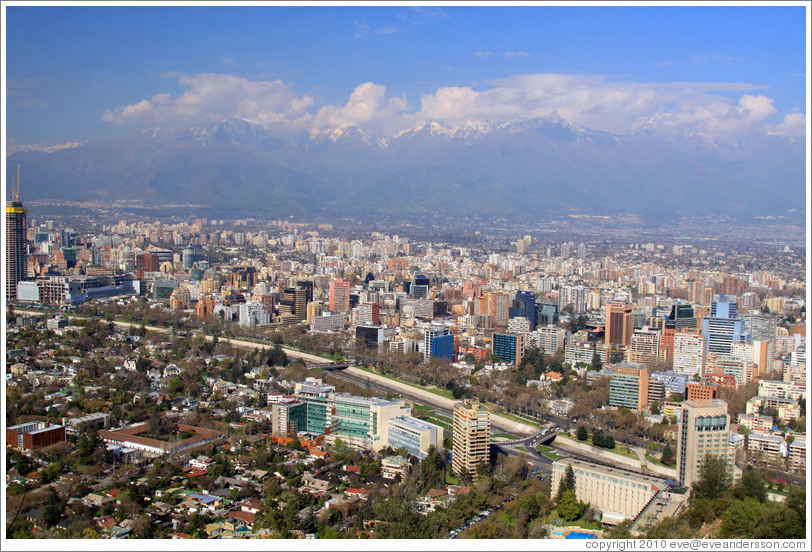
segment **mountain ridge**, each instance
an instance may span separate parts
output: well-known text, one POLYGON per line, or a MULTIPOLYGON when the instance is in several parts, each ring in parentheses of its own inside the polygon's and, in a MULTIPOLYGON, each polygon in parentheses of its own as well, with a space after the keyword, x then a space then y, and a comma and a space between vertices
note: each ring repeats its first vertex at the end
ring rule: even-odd
POLYGON ((139 199, 152 204, 204 201, 230 208, 266 206, 269 216, 318 212, 355 213, 366 211, 422 212, 433 209, 463 213, 498 213, 546 216, 570 210, 593 215, 633 212, 648 217, 717 214, 742 219, 781 214, 792 209, 805 209, 804 147, 777 136, 747 136, 732 144, 711 143, 701 137, 670 135, 642 127, 623 135, 580 127, 558 116, 493 125, 471 120, 448 126, 429 120, 387 137, 374 137, 351 125, 327 132, 281 136, 245 119, 229 119, 208 125, 147 129, 102 142, 83 143, 44 151, 16 151, 7 158, 9 168, 24 165, 28 184, 23 193, 27 199, 139 199))

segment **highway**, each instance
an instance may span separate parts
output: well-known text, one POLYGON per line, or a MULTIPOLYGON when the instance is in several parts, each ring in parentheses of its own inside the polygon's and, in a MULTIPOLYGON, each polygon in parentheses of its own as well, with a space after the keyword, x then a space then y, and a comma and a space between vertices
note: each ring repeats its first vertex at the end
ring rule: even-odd
MULTIPOLYGON (((347 367, 343 372, 365 383, 375 384, 377 389, 387 392, 391 392, 421 403, 429 405, 444 411, 451 412, 456 401, 420 388, 354 367, 347 367)), ((538 432, 539 428, 525 423, 519 422, 497 414, 491 413, 491 425, 492 429, 516 435, 530 436, 538 432)), ((266 349, 273 348, 274 344, 262 344, 246 340, 218 337, 219 342, 227 343, 234 347, 249 350, 266 349)), ((319 363, 331 362, 328 359, 282 346, 282 350, 290 357, 300 359, 306 362, 319 363)), ((112 321, 117 326, 123 328, 141 328, 142 324, 119 321, 112 321)), ((144 325, 145 330, 166 333, 170 332, 169 328, 144 325)), ((62 315, 67 317, 81 319, 86 317, 67 314, 62 315)), ((214 336, 204 335, 205 341, 212 341, 214 336)), ((42 315, 42 311, 29 311, 42 315)), ((338 371, 332 371, 332 375, 338 371)))

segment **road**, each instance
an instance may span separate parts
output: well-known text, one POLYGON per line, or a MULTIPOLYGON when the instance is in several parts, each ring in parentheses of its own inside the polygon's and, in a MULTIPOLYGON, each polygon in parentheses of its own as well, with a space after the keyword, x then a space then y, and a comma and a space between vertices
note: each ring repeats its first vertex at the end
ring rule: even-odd
MULTIPOLYGON (((343 371, 353 376, 375 384, 381 389, 388 390, 428 405, 452 412, 455 400, 438 395, 420 388, 353 367, 348 367, 343 371)), ((538 432, 538 428, 524 423, 518 422, 491 412, 491 428, 517 435, 531 435, 538 432)), ((272 348, 274 345, 266 345, 244 340, 219 337, 218 340, 238 348, 251 350, 272 348)), ((321 363, 329 362, 326 358, 283 347, 281 348, 289 357, 301 359, 307 362, 321 363)), ((113 321, 117 326, 127 328, 141 328, 140 324, 117 321, 113 321)), ((152 326, 144 326, 147 330, 167 333, 168 329, 152 326)), ((204 336, 207 341, 211 341, 213 336, 204 336)))
MULTIPOLYGON (((455 400, 438 395, 420 388, 353 367, 349 367, 344 370, 355 377, 367 379, 381 388, 404 396, 428 405, 452 412, 455 400)), ((491 427, 496 430, 518 435, 524 435, 528 436, 538 432, 538 428, 491 412, 491 427)), ((275 345, 262 344, 246 340, 218 337, 219 342, 227 343, 234 347, 250 350, 269 349, 275 345)), ((322 363, 330 361, 325 358, 288 348, 282 347, 283 351, 290 357, 304 360, 306 362, 322 363)), ((141 328, 142 324, 119 321, 112 321, 117 326, 123 328, 141 328)), ((169 332, 168 328, 153 326, 143 326, 146 330, 165 333, 169 332)), ((87 317, 62 314, 69 318, 87 318, 87 317)), ((213 341, 213 336, 204 335, 205 341, 213 341)), ((31 312, 42 314, 38 311, 31 312)))

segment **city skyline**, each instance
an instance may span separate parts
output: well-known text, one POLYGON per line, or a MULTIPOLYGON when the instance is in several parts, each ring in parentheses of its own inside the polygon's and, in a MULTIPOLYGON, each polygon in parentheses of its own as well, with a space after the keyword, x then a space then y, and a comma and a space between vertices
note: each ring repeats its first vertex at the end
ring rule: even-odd
POLYGON ((158 126, 199 125, 230 118, 251 119, 280 134, 331 131, 353 125, 374 136, 387 137, 429 120, 452 128, 470 121, 495 125, 551 115, 583 127, 621 134, 644 128, 701 136, 724 144, 751 132, 800 139, 806 134, 807 12, 801 3, 788 6, 550 6, 404 6, 348 7, 254 5, 242 7, 19 6, 10 1, 5 7, 6 126, 7 154, 25 145, 103 140, 158 126))

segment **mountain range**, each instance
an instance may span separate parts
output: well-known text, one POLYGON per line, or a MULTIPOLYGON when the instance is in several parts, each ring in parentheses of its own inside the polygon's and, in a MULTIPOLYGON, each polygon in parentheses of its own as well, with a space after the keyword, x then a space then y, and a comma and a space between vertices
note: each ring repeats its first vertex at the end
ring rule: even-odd
POLYGON ((715 215, 740 220, 805 212, 805 143, 797 143, 780 136, 748 135, 735 142, 717 143, 702 137, 670 134, 644 129, 622 135, 583 128, 559 118, 543 118, 498 125, 470 122, 451 127, 429 121, 385 138, 371 137, 352 125, 328 131, 281 137, 252 122, 238 118, 198 127, 149 129, 102 142, 73 143, 62 147, 25 148, 8 156, 8 177, 20 163, 24 169, 22 200, 89 201, 138 201, 148 206, 193 204, 211 209, 262 213, 268 216, 391 213, 405 216, 414 213, 541 216, 634 214, 652 220, 715 215))

